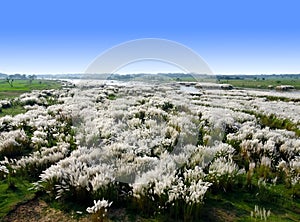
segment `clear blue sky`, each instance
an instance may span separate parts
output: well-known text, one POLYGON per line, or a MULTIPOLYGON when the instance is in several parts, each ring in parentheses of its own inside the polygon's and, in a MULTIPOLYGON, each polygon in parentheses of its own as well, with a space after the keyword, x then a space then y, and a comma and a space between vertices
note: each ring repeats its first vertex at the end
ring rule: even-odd
POLYGON ((0 2, 0 73, 82 73, 93 59, 105 50, 117 44, 130 40, 141 38, 162 38, 176 41, 185 45, 197 52, 210 66, 215 73, 233 74, 238 73, 252 74, 261 73, 300 73, 300 1, 294 0, 277 1, 239 0, 171 1, 129 1, 107 1, 75 1, 51 0, 37 1, 12 0, 0 2))

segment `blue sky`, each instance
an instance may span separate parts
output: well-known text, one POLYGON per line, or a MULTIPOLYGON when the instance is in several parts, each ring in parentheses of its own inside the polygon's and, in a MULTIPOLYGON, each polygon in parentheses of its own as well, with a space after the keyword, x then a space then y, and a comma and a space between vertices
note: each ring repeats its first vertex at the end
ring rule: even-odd
POLYGON ((16 73, 82 73, 93 59, 109 48, 126 41, 142 38, 160 38, 172 40, 183 44, 197 52, 209 65, 215 74, 232 74, 243 73, 247 74, 272 73, 300 73, 300 21, 299 14, 300 2, 295 0, 277 1, 238 0, 184 1, 114 1, 74 1, 47 1, 20 1, 13 0, 0 2, 0 72, 9 74, 16 73))

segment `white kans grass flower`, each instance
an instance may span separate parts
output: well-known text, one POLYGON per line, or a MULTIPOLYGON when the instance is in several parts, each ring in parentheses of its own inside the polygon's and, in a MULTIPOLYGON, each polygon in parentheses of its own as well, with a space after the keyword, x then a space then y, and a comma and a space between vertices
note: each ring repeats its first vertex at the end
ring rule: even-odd
POLYGON ((251 211, 251 219, 252 217, 256 219, 255 220, 258 218, 260 218, 260 220, 264 220, 266 221, 269 216, 270 218, 271 212, 269 209, 267 212, 265 208, 261 208, 257 205, 255 205, 254 211, 251 211))
POLYGON ((7 100, 0 100, 0 109, 3 108, 8 108, 12 106, 11 101, 7 100))
POLYGON ((20 159, 16 161, 12 167, 15 169, 25 169, 30 166, 33 167, 38 167, 43 166, 50 165, 57 162, 67 156, 67 155, 69 151, 70 143, 61 142, 51 148, 43 147, 38 151, 34 152, 28 156, 24 156, 20 159))
POLYGON ((113 177, 113 173, 110 169, 109 171, 109 166, 105 165, 103 165, 102 168, 104 170, 100 171, 98 167, 96 174, 95 175, 91 180, 90 178, 90 183, 93 191, 96 191, 106 186, 115 180, 114 175, 113 177))
POLYGON ((9 171, 6 166, 2 165, 0 165, 0 179, 1 177, 1 176, 5 178, 7 175, 8 173, 9 175, 9 171))
POLYGON ((267 157, 263 156, 261 159, 261 165, 265 166, 270 168, 271 166, 271 159, 267 157))
POLYGON ((193 204, 197 204, 202 203, 204 198, 205 194, 209 188, 212 184, 208 182, 205 182, 201 180, 196 181, 192 181, 190 185, 187 188, 185 199, 186 203, 190 205, 193 204))
POLYGON ((230 156, 229 155, 228 159, 225 157, 220 157, 218 158, 213 161, 209 168, 209 175, 215 175, 217 178, 223 175, 228 175, 229 177, 233 177, 239 174, 244 172, 240 170, 239 169, 236 163, 234 163, 232 157, 230 156))
POLYGON ((113 202, 108 202, 107 200, 101 199, 103 200, 94 200, 94 205, 91 207, 89 207, 85 210, 89 213, 94 214, 92 213, 97 213, 98 211, 103 210, 106 212, 108 208, 112 205, 113 202))
POLYGON ((205 106, 228 108, 238 111, 241 110, 241 111, 246 110, 261 113, 268 116, 273 115, 279 118, 292 120, 291 121, 296 124, 300 121, 300 116, 297 115, 300 111, 299 103, 280 101, 280 99, 276 101, 269 100, 267 96, 275 98, 286 98, 286 100, 295 99, 299 99, 299 94, 281 93, 277 93, 264 91, 254 91, 248 90, 243 92, 236 90, 231 90, 231 92, 225 92, 218 90, 207 90, 205 94, 202 97, 200 101, 196 100, 195 104, 207 105, 205 106))
POLYGON ((8 153, 18 152, 18 151, 22 150, 23 146, 28 140, 28 138, 24 131, 25 130, 15 130, 7 132, 0 132, 0 154, 3 153, 7 154, 8 153))
POLYGON ((204 179, 205 175, 205 173, 204 173, 202 168, 199 166, 195 166, 195 168, 193 169, 186 169, 183 174, 184 178, 184 180, 190 182, 195 181, 199 181, 200 179, 204 179))
POLYGON ((295 185, 300 183, 300 156, 296 156, 293 160, 290 161, 290 165, 291 181, 292 185, 295 185))
MULTIPOLYGON (((253 174, 257 166, 263 165, 273 170, 282 169, 293 185, 299 182, 299 159, 300 141, 294 132, 286 130, 276 130, 261 126, 255 114, 273 115, 277 118, 287 118, 299 126, 299 102, 269 101, 266 96, 273 96, 268 92, 234 90, 230 91, 218 90, 203 90, 197 95, 192 96, 179 90, 179 86, 164 85, 138 84, 120 86, 114 85, 105 85, 92 82, 93 87, 87 86, 67 90, 35 92, 23 95, 18 99, 28 111, 13 117, 9 116, 0 118, 0 152, 5 147, 13 146, 22 149, 22 144, 27 142, 33 150, 30 154, 1 164, 16 170, 25 170, 31 167, 44 167, 39 180, 35 185, 36 189, 41 189, 59 198, 82 191, 87 192, 98 199, 100 193, 110 192, 113 186, 121 182, 130 184, 131 191, 126 195, 153 201, 161 200, 168 206, 183 201, 188 205, 197 205, 203 203, 206 192, 215 185, 232 184, 238 175, 245 172, 234 160, 233 155, 240 155, 249 163, 249 169, 253 174), (63 104, 48 105, 49 100, 56 100, 63 104), (29 136, 21 128, 31 129, 29 136)), ((103 199, 94 202, 94 206, 87 208, 88 213, 104 212, 112 204, 103 199)), ((276 93, 276 95, 291 100, 298 96, 276 93)), ((269 181, 260 179, 260 186, 269 181)), ((1 165, 0 171, 6 172, 5 168, 1 165)))

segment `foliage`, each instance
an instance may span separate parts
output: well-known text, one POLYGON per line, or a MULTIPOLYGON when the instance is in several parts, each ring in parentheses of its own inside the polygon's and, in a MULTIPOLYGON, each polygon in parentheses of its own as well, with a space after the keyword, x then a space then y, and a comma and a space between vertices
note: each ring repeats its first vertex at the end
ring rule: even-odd
MULTIPOLYGON (((25 111, 13 117, 7 115, 0 118, 0 172, 2 197, 9 201, 3 204, 3 215, 26 195, 35 193, 51 203, 56 203, 66 211, 70 208, 87 209, 93 220, 103 221, 110 217, 109 213, 116 208, 126 207, 129 213, 136 212, 142 217, 164 220, 191 221, 224 220, 227 211, 232 212, 230 220, 249 220, 260 217, 272 220, 277 217, 283 220, 299 220, 299 216, 300 172, 300 144, 298 131, 299 117, 290 114, 298 112, 299 106, 293 94, 278 93, 279 100, 269 98, 269 92, 210 89, 206 90, 195 100, 193 95, 179 91, 177 86, 162 85, 141 85, 133 87, 112 85, 88 86, 82 89, 41 90, 23 94, 14 99, 1 101, 2 111, 18 107, 25 111), (28 191, 29 182, 33 183, 34 190, 28 191), (112 201, 112 207, 107 215, 105 211, 112 201), (19 194, 20 198, 15 201, 13 191, 19 194), (267 212, 262 209, 271 209, 271 214, 267 218, 267 212), (289 111, 280 111, 280 106, 289 111)), ((17 88, 17 84, 10 88, 17 88)))

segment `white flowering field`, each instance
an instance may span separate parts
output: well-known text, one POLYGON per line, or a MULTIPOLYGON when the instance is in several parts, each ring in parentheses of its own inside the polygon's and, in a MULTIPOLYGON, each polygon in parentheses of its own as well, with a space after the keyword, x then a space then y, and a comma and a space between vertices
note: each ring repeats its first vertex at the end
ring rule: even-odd
POLYGON ((79 217, 89 215, 93 221, 112 220, 111 214, 117 209, 124 208, 131 214, 136 214, 142 217, 166 221, 220 221, 231 221, 223 215, 218 214, 220 208, 229 215, 233 213, 232 220, 263 220, 300 221, 300 91, 285 92, 246 90, 226 90, 221 87, 195 88, 184 87, 177 83, 140 83, 113 84, 94 81, 77 87, 58 90, 33 91, 13 99, 0 101, 0 111, 17 103, 22 106, 27 112, 13 116, 6 115, 0 118, 0 168, 1 188, 7 185, 6 189, 17 190, 20 179, 28 182, 31 193, 66 206, 65 211, 80 210, 79 217), (73 210, 70 203, 77 203, 73 210))

